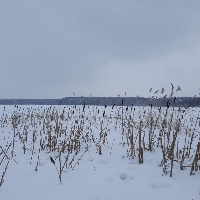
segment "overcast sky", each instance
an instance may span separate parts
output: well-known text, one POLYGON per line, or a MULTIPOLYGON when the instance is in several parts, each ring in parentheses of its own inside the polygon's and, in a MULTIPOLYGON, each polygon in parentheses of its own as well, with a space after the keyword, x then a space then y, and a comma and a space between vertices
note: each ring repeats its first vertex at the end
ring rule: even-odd
POLYGON ((0 98, 60 98, 73 95, 74 91, 76 96, 114 96, 127 94, 127 96, 152 96, 148 89, 153 88, 153 92, 165 86, 167 95, 173 82, 176 90, 179 84, 182 90, 176 96, 199 96, 200 80, 200 1, 172 0, 165 1, 159 0, 145 1, 131 0, 35 0, 0 0, 0 98))

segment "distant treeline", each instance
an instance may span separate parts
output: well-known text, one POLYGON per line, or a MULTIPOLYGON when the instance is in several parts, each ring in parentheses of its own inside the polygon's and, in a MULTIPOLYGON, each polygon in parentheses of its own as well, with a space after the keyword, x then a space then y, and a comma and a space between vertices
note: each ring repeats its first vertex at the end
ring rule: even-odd
POLYGON ((153 106, 164 107, 168 105, 166 104, 170 104, 170 106, 179 106, 196 107, 200 107, 200 97, 188 97, 166 98, 161 98, 155 99, 153 100, 149 98, 137 97, 64 97, 66 98, 58 99, 0 99, 0 105, 85 105, 83 104, 87 105, 108 106, 114 106, 112 105, 121 106, 122 104, 125 106, 147 106, 151 105, 153 106))

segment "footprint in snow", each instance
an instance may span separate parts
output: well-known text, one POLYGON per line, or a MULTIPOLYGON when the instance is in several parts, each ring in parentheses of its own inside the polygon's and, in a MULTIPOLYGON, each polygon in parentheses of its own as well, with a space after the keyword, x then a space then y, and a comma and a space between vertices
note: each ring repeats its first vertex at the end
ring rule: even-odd
POLYGON ((88 160, 91 161, 93 161, 95 159, 91 157, 90 156, 88 160))
POLYGON ((120 179, 122 180, 126 180, 128 177, 131 181, 132 180, 136 177, 131 173, 127 172, 128 173, 123 172, 121 173, 120 174, 120 179))
POLYGON ((160 188, 169 187, 170 185, 171 184, 166 181, 154 181, 156 182, 152 182, 151 185, 153 188, 160 188))
POLYGON ((120 179, 122 180, 126 180, 127 178, 127 174, 123 173, 120 174, 120 179))

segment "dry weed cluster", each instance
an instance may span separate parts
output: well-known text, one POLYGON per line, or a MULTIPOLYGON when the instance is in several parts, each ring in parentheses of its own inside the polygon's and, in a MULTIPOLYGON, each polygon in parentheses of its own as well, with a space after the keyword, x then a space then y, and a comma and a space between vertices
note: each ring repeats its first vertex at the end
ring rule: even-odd
POLYGON ((91 147, 95 147, 97 154, 103 155, 105 150, 112 154, 113 142, 108 138, 112 135, 120 137, 119 145, 123 146, 126 153, 121 159, 138 159, 138 162, 142 164, 145 160, 144 155, 146 151, 154 152, 160 150, 162 157, 160 164, 162 168, 163 174, 173 176, 173 167, 178 165, 181 171, 189 167, 191 176, 200 169, 199 161, 200 159, 200 151, 199 130, 200 124, 198 111, 191 108, 178 107, 172 108, 168 105, 162 108, 154 107, 151 105, 148 107, 128 107, 124 106, 122 101, 122 106, 118 107, 114 106, 110 107, 82 106, 72 106, 28 107, 22 107, 16 106, 12 112, 7 111, 5 107, 3 112, 0 117, 0 130, 1 137, 0 154, 0 167, 4 166, 3 172, 0 176, 0 188, 5 180, 6 171, 9 167, 9 162, 14 162, 18 165, 17 158, 18 148, 21 153, 30 156, 30 162, 34 167, 36 172, 44 163, 41 162, 43 153, 50 155, 45 162, 51 162, 55 167, 55 172, 58 173, 58 177, 61 184, 63 172, 76 167, 80 164, 85 154, 91 147))

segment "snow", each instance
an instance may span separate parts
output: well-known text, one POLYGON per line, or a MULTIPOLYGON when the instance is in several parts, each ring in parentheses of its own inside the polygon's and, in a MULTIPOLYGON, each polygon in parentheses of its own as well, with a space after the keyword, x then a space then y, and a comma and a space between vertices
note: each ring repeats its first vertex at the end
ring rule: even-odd
MULTIPOLYGON (((194 171, 194 175, 190 175, 190 167, 186 167, 181 171, 179 162, 174 162, 172 178, 169 174, 163 174, 162 157, 162 151, 160 146, 155 145, 152 152, 144 149, 144 162, 139 165, 137 147, 138 149, 138 128, 141 118, 144 122, 149 120, 150 108, 135 107, 135 111, 129 107, 127 111, 124 106, 124 132, 128 131, 128 126, 125 122, 127 116, 131 115, 134 126, 136 157, 130 155, 130 147, 127 143, 126 134, 122 136, 121 111, 121 107, 106 107, 87 106, 84 108, 81 106, 50 106, 0 106, 0 145, 4 151, 0 150, 0 180, 9 160, 9 163, 5 175, 3 178, 4 182, 0 188, 0 200, 11 200, 15 199, 23 200, 27 199, 32 200, 38 199, 45 200, 53 200, 57 199, 62 200, 127 200, 131 199, 142 200, 165 200, 172 199, 190 200, 200 199, 200 188, 199 184, 200 180, 200 175, 199 171, 194 171), (67 148, 61 153, 61 144, 64 140, 68 141, 76 138, 78 133, 85 137, 88 136, 86 143, 79 138, 80 144, 80 151, 73 150, 69 154, 67 148), (56 136, 56 119, 58 119, 57 124, 60 128, 57 137, 57 144, 58 150, 52 151, 46 146, 42 151, 40 142, 44 140, 44 145, 48 145, 48 130, 51 130, 51 137, 56 136), (12 123, 16 118, 20 120, 16 124, 14 129, 12 123), (59 178, 60 164, 62 169, 61 182, 59 178), (50 160, 50 155, 55 162, 55 166, 50 160), (70 135, 74 134, 74 138, 69 139, 70 135), (24 140, 27 133, 27 141, 24 140), (99 133, 102 133, 101 140, 99 133), (59 154, 61 160, 59 163, 59 154), (62 130, 66 130, 65 134, 62 130)), ((175 109, 169 109, 167 118, 169 120, 173 112, 173 124, 177 123, 177 119, 181 119, 181 129, 177 136, 178 148, 183 149, 185 142, 189 144, 193 131, 195 135, 189 158, 184 160, 184 166, 191 165, 199 139, 199 108, 187 108, 184 113, 175 109), (190 132, 186 135, 186 130, 190 132)), ((142 138, 146 133, 145 140, 147 145, 149 126, 142 128, 142 138)), ((155 120, 159 115, 158 108, 153 108, 153 116, 155 120)), ((166 112, 166 108, 162 108, 158 120, 161 120, 166 112)), ((158 127, 154 131, 157 138, 160 130, 158 127)))

